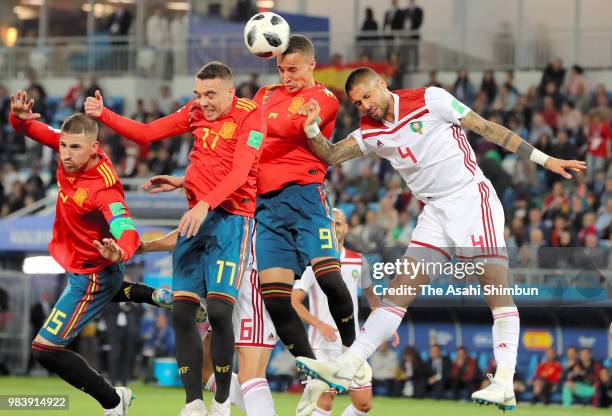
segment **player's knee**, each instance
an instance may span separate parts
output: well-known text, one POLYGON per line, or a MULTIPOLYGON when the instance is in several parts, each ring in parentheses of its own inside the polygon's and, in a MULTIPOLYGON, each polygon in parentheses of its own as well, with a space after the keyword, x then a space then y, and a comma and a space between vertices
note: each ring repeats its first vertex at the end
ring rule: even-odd
POLYGON ((176 330, 181 330, 186 329, 195 324, 196 314, 197 310, 199 306, 199 302, 194 301, 182 300, 174 300, 173 305, 172 312, 173 324, 176 330))
POLYGON ((34 341, 31 346, 32 354, 34 358, 38 362, 44 367, 47 368, 49 364, 54 360, 57 355, 57 353, 63 351, 65 347, 54 345, 50 345, 44 344, 34 341))
POLYGON ((293 286, 285 283, 266 283, 261 285, 261 292, 264 303, 267 310, 273 320, 280 317, 281 318, 287 314, 287 312, 292 310, 291 297, 293 286))
POLYGON ((317 407, 322 410, 326 411, 330 411, 332 408, 334 395, 330 392, 326 392, 322 394, 321 394, 317 402, 317 407))
POLYGON ((226 328, 231 329, 233 326, 232 317, 234 305, 228 300, 216 298, 207 300, 207 308, 208 318, 212 328, 217 332, 226 328))
POLYGON ((354 402, 353 401, 353 405, 358 411, 362 412, 367 413, 372 409, 372 401, 370 400, 359 400, 354 402))

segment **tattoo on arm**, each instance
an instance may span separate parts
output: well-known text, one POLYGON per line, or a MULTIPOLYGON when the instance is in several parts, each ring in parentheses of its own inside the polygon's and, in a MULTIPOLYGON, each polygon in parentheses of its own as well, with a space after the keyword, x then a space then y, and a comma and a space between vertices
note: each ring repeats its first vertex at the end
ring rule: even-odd
POLYGON ((493 122, 486 120, 476 113, 472 111, 461 119, 461 126, 480 135, 486 140, 496 144, 513 153, 515 153, 519 156, 529 158, 534 149, 533 146, 524 140, 518 135, 505 127, 493 122))
POLYGON ((348 160, 363 156, 363 153, 359 147, 355 139, 351 136, 348 137, 335 144, 332 143, 321 134, 317 136, 308 140, 308 142, 311 149, 316 156, 329 165, 336 165, 348 160))

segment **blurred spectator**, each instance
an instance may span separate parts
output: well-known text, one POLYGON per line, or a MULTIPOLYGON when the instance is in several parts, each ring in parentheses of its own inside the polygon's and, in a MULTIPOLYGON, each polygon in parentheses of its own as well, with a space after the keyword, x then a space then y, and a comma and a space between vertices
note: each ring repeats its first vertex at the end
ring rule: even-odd
POLYGON ((172 92, 169 85, 165 84, 160 87, 159 95, 156 101, 158 105, 160 112, 163 116, 171 114, 173 111, 175 100, 172 95, 172 92))
POLYGON ((465 347, 459 347, 456 351, 456 358, 452 365, 451 376, 450 376, 453 395, 453 400, 468 399, 475 390, 479 387, 480 373, 476 362, 473 358, 469 356, 465 347))
POLYGON ((104 92, 102 88, 99 84, 97 78, 97 76, 93 73, 89 75, 89 82, 87 87, 85 91, 85 97, 94 96, 95 96, 96 89, 97 91, 98 89, 103 96, 104 96, 104 92))
POLYGON ((120 4, 118 8, 112 13, 106 25, 108 32, 112 39, 111 43, 113 46, 112 55, 114 67, 116 69, 123 70, 127 68, 128 60, 128 43, 127 36, 131 27, 133 16, 126 6, 120 4))
POLYGON ((557 88, 560 88, 564 80, 566 71, 560 58, 556 58, 548 64, 543 73, 540 84, 540 94, 544 95, 545 87, 549 82, 553 82, 557 88))
POLYGON ((406 346, 403 352, 403 356, 400 364, 396 378, 396 387, 394 396, 399 397, 404 397, 423 398, 425 395, 425 391, 427 383, 428 371, 426 364, 422 360, 419 354, 413 346, 406 346))
POLYGON ((156 76, 159 77, 165 78, 169 76, 168 69, 168 53, 171 41, 169 23, 164 13, 164 9, 159 6, 154 9, 153 13, 148 19, 146 25, 146 38, 147 44, 155 50, 155 56, 156 76))
POLYGON ((424 18, 424 14, 422 8, 416 5, 416 0, 409 0, 409 6, 404 11, 404 16, 407 21, 406 28, 410 30, 408 50, 407 48, 408 55, 407 64, 409 68, 417 68, 419 64, 419 47, 420 35, 419 31, 422 25, 424 18))
POLYGON ((385 13, 384 21, 383 26, 383 30, 390 30, 392 31, 403 30, 405 26, 405 20, 404 11, 398 7, 398 0, 391 0, 391 6, 385 13))
POLYGON ((552 97, 548 96, 543 98, 543 106, 541 114, 544 119, 545 123, 549 126, 554 130, 558 129, 557 128, 557 123, 558 113, 555 107, 555 103, 552 97))
POLYGON ((241 93, 240 97, 252 99, 257 92, 260 88, 258 81, 259 73, 253 73, 249 75, 249 80, 239 85, 239 90, 241 93))
POLYGON ((457 78, 453 86, 452 92, 455 97, 460 101, 464 103, 469 106, 471 106, 476 96, 475 90, 473 84, 469 80, 467 71, 464 69, 460 69, 457 73, 457 78))
MULTIPOLYGON (((398 0, 391 0, 391 7, 386 11, 384 19, 383 28, 384 32, 390 32, 403 31, 405 26, 405 19, 404 12, 398 5, 398 0)), ((396 48, 394 44, 395 40, 399 38, 399 34, 393 33, 385 36, 386 46, 386 53, 388 57, 396 48)))
MULTIPOLYGON (((365 18, 361 28, 362 33, 363 32, 369 32, 367 31, 377 32, 378 30, 378 24, 374 17, 373 9, 369 7, 368 6, 365 10, 365 18)), ((367 40, 369 39, 361 38, 361 40, 367 40)))
POLYGON ((612 198, 608 198, 606 202, 601 211, 598 215, 595 225, 596 233, 601 236, 605 236, 606 229, 609 229, 612 221, 612 198))
MULTIPOLYGON (((124 5, 120 5, 111 15, 107 24, 107 28, 110 35, 114 37, 119 36, 127 36, 130 29, 133 16, 131 12, 124 5)), ((127 41, 122 40, 115 44, 126 44, 127 41)))
POLYGON ((47 118, 46 103, 47 94, 45 88, 38 82, 36 72, 34 69, 29 69, 27 73, 28 85, 26 89, 29 98, 34 100, 34 104, 32 108, 32 113, 40 113, 44 122, 47 118))
POLYGON ((610 369, 603 367, 599 371, 599 375, 598 380, 596 384, 596 390, 594 400, 594 405, 603 408, 612 407, 612 380, 610 376, 610 369))
POLYGON ((591 349, 587 348, 582 348, 579 354, 579 358, 570 369, 562 391, 562 401, 565 408, 570 407, 576 398, 590 401, 595 394, 595 385, 598 380, 598 376, 600 368, 600 364, 592 359, 591 349))
POLYGON ((436 344, 430 347, 429 352, 429 359, 428 364, 429 376, 427 380, 427 389, 430 393, 432 398, 437 400, 443 398, 445 391, 449 386, 452 364, 449 358, 442 355, 440 346, 436 344))
POLYGON ((541 136, 544 135, 551 137, 553 136, 553 131, 551 127, 547 125, 545 119, 541 113, 536 113, 533 117, 529 139, 529 142, 535 145, 541 136))
POLYGON ((582 67, 578 65, 574 65, 567 76, 563 84, 561 91, 571 100, 576 103, 577 108, 586 109, 590 100, 590 94, 589 85, 584 73, 584 71, 582 67))
POLYGON ((493 70, 488 70, 484 72, 480 88, 480 92, 484 93, 486 97, 488 105, 491 105, 495 99, 497 95, 498 89, 497 84, 494 78, 493 70))
POLYGON ((376 223, 377 213, 368 209, 365 215, 366 220, 364 224, 358 224, 354 226, 352 221, 351 223, 351 227, 347 236, 347 241, 352 249, 364 253, 379 253, 384 246, 384 243, 386 234, 385 229, 380 226, 376 223))
POLYGON ((173 75, 182 75, 186 73, 187 57, 187 14, 182 12, 176 12, 170 24, 170 33, 171 41, 170 43, 172 51, 173 71, 173 75))
POLYGON ((379 36, 377 35, 378 29, 378 24, 374 17, 373 9, 368 6, 365 10, 365 18, 361 28, 361 34, 357 37, 358 51, 358 55, 372 55, 376 47, 379 36))
POLYGON ((552 392, 556 390, 560 381, 562 373, 562 368, 561 364, 557 359, 555 350, 549 347, 546 351, 546 360, 539 364, 537 368, 531 384, 533 384, 533 394, 532 403, 542 402, 549 405, 552 392))
POLYGON ((398 358, 396 352, 390 348, 388 342, 384 342, 379 347, 371 358, 370 363, 372 369, 373 377, 372 383, 373 385, 373 395, 385 395, 390 396, 393 391, 393 385, 398 368, 398 358))
POLYGON ((86 96, 85 94, 86 92, 85 82, 83 77, 79 76, 77 79, 77 83, 69 88, 64 97, 61 106, 71 109, 70 110, 79 112, 82 111, 83 106, 86 96))
POLYGON ((561 108, 561 112, 558 117, 558 128, 568 130, 572 132, 572 133, 576 133, 582 123, 582 113, 576 109, 574 103, 571 101, 565 101, 561 108))
POLYGON ((519 96, 520 94, 517 88, 515 87, 514 82, 514 74, 512 70, 506 72, 506 78, 503 84, 503 86, 507 88, 508 91, 516 96, 519 96))
POLYGON ((604 169, 608 160, 612 155, 612 134, 609 123, 606 120, 601 112, 597 111, 593 111, 591 115, 591 121, 588 128, 588 142, 587 163, 589 179, 593 179, 596 172, 604 169))
POLYGON ((430 72, 429 70, 429 75, 428 82, 423 86, 427 87, 434 86, 432 87, 437 87, 441 88, 442 84, 437 80, 437 71, 433 70, 431 70, 430 72))

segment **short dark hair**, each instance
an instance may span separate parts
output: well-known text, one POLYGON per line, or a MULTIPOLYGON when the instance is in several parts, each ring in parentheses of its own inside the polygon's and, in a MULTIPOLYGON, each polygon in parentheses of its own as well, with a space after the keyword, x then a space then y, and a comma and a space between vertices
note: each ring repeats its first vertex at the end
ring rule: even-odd
POLYGON ((203 80, 219 78, 224 80, 228 80, 233 82, 233 75, 230 68, 225 64, 219 61, 211 61, 205 65, 200 69, 196 75, 197 79, 203 80))
POLYGON ((313 44, 310 39, 303 35, 297 34, 291 34, 289 40, 288 47, 282 55, 284 56, 295 53, 300 53, 314 57, 315 53, 313 44))
POLYGON ((83 133, 87 136, 92 136, 97 138, 98 130, 98 126, 95 120, 86 115, 82 113, 75 113, 65 119, 61 127, 61 132, 72 134, 79 134, 83 133))
POLYGON ((348 95, 357 83, 358 83, 368 78, 373 76, 378 77, 377 73, 371 69, 367 67, 361 67, 353 70, 349 75, 345 83, 345 91, 348 95))

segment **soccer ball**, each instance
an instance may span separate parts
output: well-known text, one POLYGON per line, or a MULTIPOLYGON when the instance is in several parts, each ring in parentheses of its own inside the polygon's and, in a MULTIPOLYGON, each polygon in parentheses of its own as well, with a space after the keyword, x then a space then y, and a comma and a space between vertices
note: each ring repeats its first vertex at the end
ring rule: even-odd
POLYGON ((253 54, 262 58, 271 58, 282 54, 288 47, 290 32, 290 28, 287 22, 280 16, 271 12, 264 12, 254 15, 246 24, 244 30, 244 42, 248 50, 253 54))

